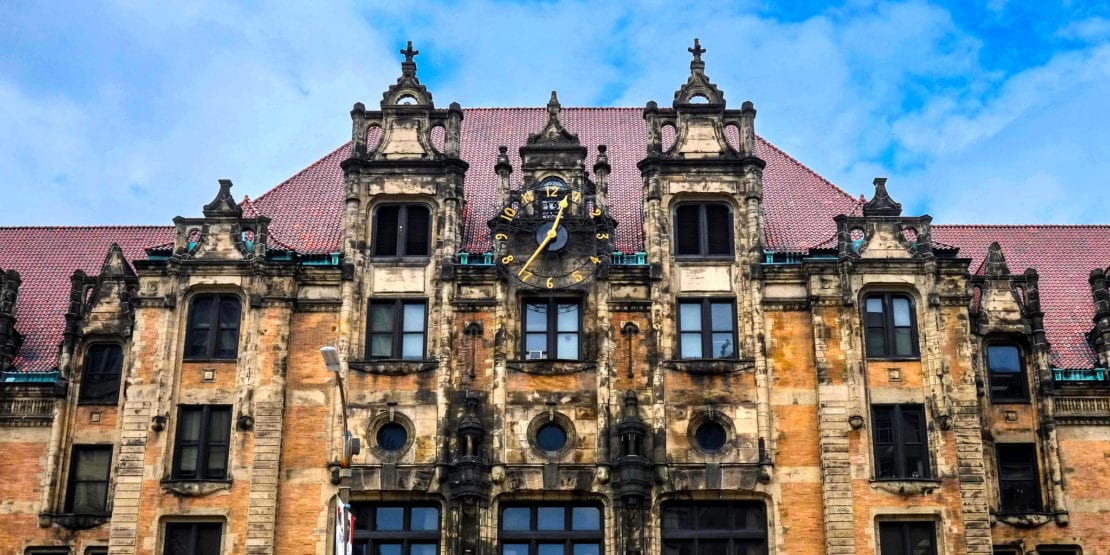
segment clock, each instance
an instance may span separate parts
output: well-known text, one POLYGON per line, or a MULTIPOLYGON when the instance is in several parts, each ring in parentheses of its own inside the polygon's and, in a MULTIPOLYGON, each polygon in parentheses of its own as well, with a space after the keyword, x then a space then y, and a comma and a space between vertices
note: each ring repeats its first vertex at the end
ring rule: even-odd
POLYGON ((569 289, 583 286, 608 264, 612 240, 613 221, 592 195, 585 195, 576 188, 570 187, 561 178, 549 177, 535 185, 510 194, 510 199, 490 222, 496 253, 496 263, 501 271, 523 287, 538 289, 569 289))

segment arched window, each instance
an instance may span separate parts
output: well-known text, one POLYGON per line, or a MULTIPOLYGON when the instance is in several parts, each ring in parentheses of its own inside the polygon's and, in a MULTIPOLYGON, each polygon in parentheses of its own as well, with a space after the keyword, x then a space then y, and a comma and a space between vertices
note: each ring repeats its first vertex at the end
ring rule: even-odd
POLYGON ((731 208, 723 202, 688 202, 679 204, 675 209, 674 238, 676 256, 697 257, 721 257, 733 255, 732 235, 734 227, 731 208))
POLYGON ((907 295, 895 293, 875 293, 864 297, 864 317, 866 352, 868 358, 914 358, 919 356, 915 313, 913 300, 907 295))
POLYGON ((233 294, 204 294, 195 296, 190 304, 185 351, 184 355, 186 359, 236 359, 237 353, 241 315, 241 302, 238 296, 233 294))
POLYGON ((372 256, 380 257, 429 256, 431 239, 431 216, 429 206, 422 204, 386 204, 377 207, 374 213, 372 235, 372 256))

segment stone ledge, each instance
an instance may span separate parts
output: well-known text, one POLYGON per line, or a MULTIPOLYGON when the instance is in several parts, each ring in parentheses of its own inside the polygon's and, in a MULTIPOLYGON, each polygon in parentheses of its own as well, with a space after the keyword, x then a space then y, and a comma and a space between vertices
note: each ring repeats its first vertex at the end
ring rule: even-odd
POLYGON ((1039 527, 1051 522, 1055 521, 1058 526, 1066 526, 1069 521, 1068 512, 1052 513, 1032 513, 1010 514, 1002 514, 992 511, 991 514, 991 524, 1002 523, 1018 528, 1024 528, 1026 529, 1039 527))
POLYGON ((878 489, 891 493, 905 496, 920 495, 926 495, 931 493, 941 487, 941 480, 937 479, 928 479, 924 480, 871 480, 871 488, 878 489))
POLYGON ((47 513, 39 513, 39 519, 40 525, 55 524, 70 530, 83 530, 97 527, 110 521, 112 515, 108 514, 81 514, 65 513, 61 514, 47 513))
POLYGON ((594 370, 597 366, 595 362, 567 361, 532 360, 512 360, 506 362, 507 368, 529 374, 538 375, 564 375, 573 374, 589 370, 594 370))
POLYGON ((348 368, 373 374, 386 375, 406 375, 420 373, 437 368, 439 364, 438 360, 428 359, 421 360, 399 359, 376 359, 372 360, 348 360, 348 368))
POLYGON ((695 359, 667 360, 663 362, 664 368, 696 375, 721 375, 754 370, 755 364, 755 358, 739 358, 737 359, 695 359))
POLYGON ((187 480, 163 479, 160 484, 163 490, 182 496, 191 497, 206 496, 221 490, 229 490, 232 484, 232 480, 187 480))

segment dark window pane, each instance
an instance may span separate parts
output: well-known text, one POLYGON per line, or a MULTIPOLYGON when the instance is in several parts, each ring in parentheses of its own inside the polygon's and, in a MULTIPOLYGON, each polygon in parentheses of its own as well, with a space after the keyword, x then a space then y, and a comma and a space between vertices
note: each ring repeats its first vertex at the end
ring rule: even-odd
POLYGON ((731 255, 731 238, 733 230, 730 211, 727 206, 719 204, 705 204, 707 243, 707 255, 731 255))
POLYGON ((574 507, 572 510, 572 530, 600 530, 600 511, 595 507, 574 507))
POLYGON ((407 220, 405 230, 406 235, 404 256, 427 256, 430 252, 430 213, 426 206, 411 205, 406 207, 407 220))
POLYGON ((378 446, 383 450, 392 452, 397 451, 403 448, 407 442, 407 431, 402 425, 395 423, 388 423, 380 427, 376 437, 378 446))
POLYGON ((563 427, 553 422, 545 424, 538 429, 536 433, 536 440, 537 444, 542 450, 554 452, 560 450, 565 446, 567 439, 567 434, 563 427))
POLYGON ((565 508, 561 506, 559 507, 537 507, 537 530, 562 530, 566 529, 565 518, 565 508))
POLYGON ((681 205, 675 211, 676 217, 675 229, 676 255, 696 255, 701 254, 700 249, 700 205, 681 205))
POLYGON ((404 507, 379 507, 376 512, 376 530, 403 530, 404 507))
POLYGON ((561 543, 555 544, 546 543, 537 545, 536 555, 564 555, 565 544, 561 543))
POLYGON ((868 355, 874 357, 886 356, 884 329, 880 328, 867 328, 866 333, 866 347, 868 355))
POLYGON ((911 356, 914 352, 912 342, 912 330, 909 328, 898 328, 894 330, 895 350, 895 354, 898 356, 911 356))
POLYGON ((408 555, 435 555, 437 552, 438 544, 411 544, 408 555))
POLYGON ((208 524, 204 525, 198 525, 197 555, 202 555, 215 554, 220 552, 222 528, 219 524, 208 524))
POLYGON ((572 555, 600 555, 600 545, 596 543, 576 543, 573 547, 572 555))
POLYGON ((662 513, 662 527, 663 553, 701 555, 705 553, 713 553, 753 555, 767 555, 766 542, 767 529, 764 504, 756 502, 716 502, 695 501, 665 504, 662 513))
POLYGON ((377 209, 373 236, 374 247, 373 256, 398 256, 397 245, 399 233, 399 220, 400 206, 382 206, 377 209))
POLYGON ((907 296, 887 293, 872 295, 865 298, 862 317, 865 330, 865 345, 868 357, 911 357, 917 355, 917 343, 912 300, 907 296))
POLYGON ((117 403, 122 371, 122 346, 110 344, 96 344, 89 347, 86 353, 81 379, 82 384, 80 400, 85 402, 108 403, 117 403))
POLYGON ((439 509, 430 507, 413 507, 411 515, 411 529, 417 531, 434 531, 439 529, 439 509))
POLYGON ((501 529, 508 530, 521 531, 530 529, 530 516, 531 512, 529 508, 519 508, 507 508, 502 512, 501 529))
POLYGON ((398 543, 378 543, 376 551, 377 555, 401 555, 402 551, 402 545, 398 543))
POLYGON ((702 449, 709 451, 717 451, 723 447, 727 438, 727 431, 719 422, 711 421, 700 424, 695 432, 695 440, 702 449))
POLYGON ((529 544, 505 544, 502 548, 502 555, 529 555, 529 544))

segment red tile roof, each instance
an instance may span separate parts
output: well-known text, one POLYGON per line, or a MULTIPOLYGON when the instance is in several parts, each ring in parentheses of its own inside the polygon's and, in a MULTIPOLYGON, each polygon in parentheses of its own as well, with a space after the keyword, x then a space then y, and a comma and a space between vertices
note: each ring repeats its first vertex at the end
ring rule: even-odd
POLYGON ((128 261, 146 257, 143 248, 172 239, 173 228, 158 226, 102 227, 22 227, 0 228, 0 268, 19 271, 22 281, 16 305, 16 329, 26 338, 13 364, 19 371, 47 371, 55 366, 58 347, 64 328, 70 286, 69 277, 78 268, 90 275, 98 275, 112 243, 120 245, 128 261))
POLYGON ((1038 271, 1042 306, 1046 336, 1052 347, 1052 362, 1054 366, 1064 368, 1091 368, 1097 361, 1084 335, 1093 328, 1093 300, 1088 281, 1090 270, 1110 267, 1110 225, 1065 226, 1061 225, 933 225, 933 238, 960 247, 959 256, 971 258, 970 269, 980 268, 991 242, 998 241, 1011 272, 1017 274, 1032 266, 1038 271))
MULTIPOLYGON (((984 226, 934 225, 933 240, 961 248, 960 256, 973 258, 971 268, 978 268, 991 241, 1000 241, 1012 272, 1019 272, 1032 265, 1039 270, 1047 336, 1053 345, 1054 364, 1063 367, 1091 367, 1094 359, 1082 335, 1090 329, 1093 309, 1086 278, 1090 269, 1110 266, 1110 226, 984 226)), ((144 256, 142 248, 172 240, 172 227, 40 228, 0 228, 0 268, 19 270, 24 280, 17 307, 17 327, 27 338, 16 365, 21 370, 47 370, 52 367, 63 327, 69 275, 77 268, 96 274, 111 242, 119 242, 129 260, 144 256)), ((859 213, 862 203, 763 139, 757 139, 757 152, 767 163, 764 178, 764 204, 767 247, 782 252, 803 252, 835 236, 834 215, 859 213)), ((266 215, 273 219, 270 230, 274 244, 311 254, 339 251, 344 189, 340 162, 348 156, 349 146, 344 144, 263 195, 243 201, 244 216, 266 215)), ((589 148, 587 167, 592 166, 598 144, 607 144, 610 164, 610 210, 618 222, 618 247, 625 252, 641 251, 641 180, 636 165, 645 151, 645 129, 639 108, 564 108, 560 116, 563 124, 589 148)), ((465 247, 473 253, 489 250, 485 222, 494 214, 497 178, 493 170, 498 145, 507 145, 515 169, 513 185, 519 185, 519 146, 545 123, 545 108, 465 109, 461 145, 463 158, 470 163, 466 181, 465 247)))

